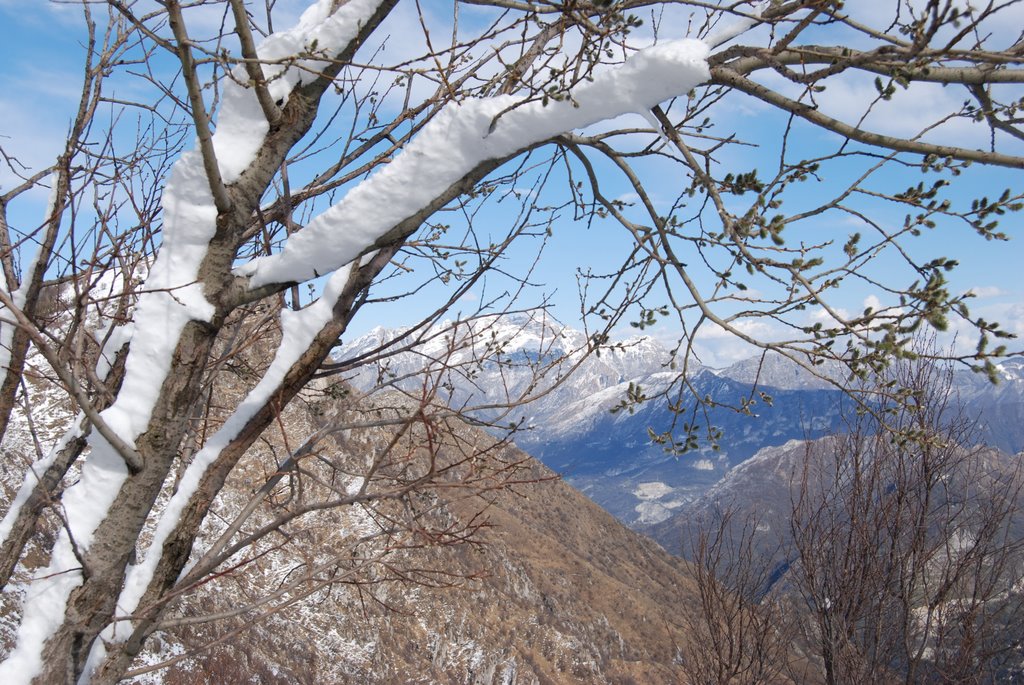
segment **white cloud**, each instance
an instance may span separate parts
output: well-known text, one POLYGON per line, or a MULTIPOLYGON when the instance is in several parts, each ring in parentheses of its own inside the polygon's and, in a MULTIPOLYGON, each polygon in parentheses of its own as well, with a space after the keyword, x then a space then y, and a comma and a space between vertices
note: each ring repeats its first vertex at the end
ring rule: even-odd
MULTIPOLYGON (((715 324, 707 323, 701 327, 697 333, 693 347, 695 353, 702 364, 715 368, 723 368, 757 354, 759 349, 733 333, 715 324)), ((732 327, 749 338, 757 341, 768 342, 784 337, 785 331, 781 324, 761 319, 747 319, 733 322, 732 327)))
POLYGON ((715 345, 699 342, 694 345, 694 350, 698 360, 705 366, 718 369, 725 368, 740 361, 750 358, 758 352, 757 348, 750 345, 737 338, 719 341, 715 345))
MULTIPOLYGON (((763 339, 775 338, 780 332, 778 328, 769 321, 762 319, 739 319, 728 324, 735 330, 752 338, 763 339)), ((708 322, 698 330, 698 338, 710 340, 717 340, 735 337, 734 333, 716 324, 708 322)))
MULTIPOLYGON (((81 25, 83 16, 81 7, 72 3, 50 2, 25 2, 25 0, 0 0, 0 9, 6 9, 18 23, 36 30, 47 31, 60 26, 64 27, 77 25, 81 25)), ((10 24, 4 28, 10 30, 10 24)))
MULTIPOLYGON (((829 311, 822 307, 819 307, 809 312, 808 318, 810 323, 821 323, 826 326, 838 323, 835 317, 829 311)), ((852 315, 848 310, 842 307, 832 306, 831 309, 838 316, 845 320, 849 320, 852 315)))
MULTIPOLYGON (((1011 353, 1024 350, 1024 302, 1014 302, 1012 303, 998 303, 986 305, 976 305, 971 308, 972 317, 981 317, 990 322, 999 322, 1001 329, 1017 336, 1014 340, 991 340, 990 350, 997 345, 1005 345, 1011 353)), ((974 351, 979 338, 976 328, 959 317, 950 316, 950 329, 937 337, 940 347, 952 347, 957 353, 966 354, 974 351)))
POLYGON ((976 286, 971 288, 968 292, 976 298, 990 298, 1002 296, 1007 294, 1007 292, 998 286, 976 286))
MULTIPOLYGON (((863 129, 887 135, 909 138, 917 136, 947 116, 959 111, 965 98, 959 91, 931 83, 913 83, 907 89, 897 86, 891 100, 876 101, 863 123, 863 129)), ((848 123, 857 123, 878 96, 874 74, 857 73, 831 79, 826 90, 815 97, 821 112, 848 123)), ((985 147, 990 133, 987 125, 958 117, 944 122, 923 136, 926 141, 940 139, 948 143, 954 137, 961 146, 985 147)))
POLYGON ((870 308, 872 310, 876 312, 882 309, 882 304, 880 300, 877 296, 873 295, 868 295, 863 301, 863 307, 866 309, 870 308))

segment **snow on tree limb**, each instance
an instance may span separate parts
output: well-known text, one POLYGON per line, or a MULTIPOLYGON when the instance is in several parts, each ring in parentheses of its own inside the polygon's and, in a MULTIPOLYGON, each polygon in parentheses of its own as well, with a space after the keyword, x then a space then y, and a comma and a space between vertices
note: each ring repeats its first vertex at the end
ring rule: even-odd
MULTIPOLYGON (((186 152, 175 164, 163 194, 163 234, 161 248, 148 277, 134 316, 135 329, 122 386, 114 403, 100 416, 129 446, 146 431, 171 366, 175 350, 187 323, 208 320, 215 314, 198 280, 199 270, 216 230, 217 211, 199 151, 186 152)), ((60 533, 48 566, 38 575, 25 602, 16 647, 0 666, 0 681, 7 683, 29 682, 41 672, 43 647, 61 624, 70 594, 83 582, 82 557, 128 476, 124 461, 107 441, 94 432, 90 437, 91 452, 83 465, 80 481, 65 491, 63 501, 67 525, 60 533)), ((330 0, 321 0, 305 12, 295 28, 269 37, 259 52, 264 59, 282 59, 314 50, 326 56, 347 45, 380 3, 376 0, 354 0, 332 14, 330 0)), ((224 101, 213 140, 224 181, 232 183, 253 161, 269 130, 254 92, 228 79, 224 85, 224 101)), ((323 69, 323 59, 306 59, 292 68, 279 67, 271 88, 275 97, 286 98, 308 69, 323 69)), ((244 83, 246 73, 240 66, 236 77, 244 83)))
MULTIPOLYGON (((273 360, 260 380, 225 422, 194 457, 182 476, 172 497, 163 510, 147 552, 142 560, 129 568, 118 604, 118 615, 132 615, 151 581, 162 554, 164 543, 174 531, 182 512, 197 489, 207 470, 245 427, 254 414, 279 392, 287 373, 309 347, 322 328, 332 320, 334 304, 342 294, 355 262, 333 273, 317 301, 299 311, 281 310, 282 336, 273 360)), ((106 654, 105 642, 116 643, 125 641, 132 633, 131 620, 112 623, 95 644, 84 673, 89 673, 101 663, 106 654)))
POLYGON ((253 261, 236 271, 250 277, 251 288, 273 283, 301 282, 336 269, 373 245, 393 227, 419 211, 482 162, 506 157, 531 145, 554 136, 629 113, 642 112, 672 97, 682 96, 709 78, 707 45, 700 40, 684 39, 661 43, 633 54, 624 64, 597 75, 593 81, 579 86, 568 100, 544 102, 534 100, 522 102, 513 95, 451 103, 439 113, 395 159, 350 191, 341 201, 310 221, 305 228, 288 239, 282 252, 253 261))
MULTIPOLYGON (((284 105, 295 87, 301 85, 304 77, 307 81, 328 66, 328 59, 345 47, 355 38, 359 30, 380 6, 382 0, 352 0, 332 12, 333 0, 319 0, 302 14, 295 27, 272 34, 257 47, 270 97, 284 105)), ((252 163, 263 143, 270 126, 258 101, 255 89, 242 86, 248 79, 245 69, 237 66, 232 78, 223 81, 223 98, 213 143, 225 184, 234 183, 252 163)))

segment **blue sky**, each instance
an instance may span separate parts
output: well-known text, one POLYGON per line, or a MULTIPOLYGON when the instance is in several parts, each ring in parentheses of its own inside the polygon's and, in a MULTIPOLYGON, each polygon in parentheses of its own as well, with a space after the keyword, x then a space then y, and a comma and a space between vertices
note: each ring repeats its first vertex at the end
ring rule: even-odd
MULTIPOLYGON (((0 0, 0 35, 6 68, 0 75, 0 135, 4 148, 34 170, 46 166, 57 154, 78 97, 81 52, 80 10, 74 6, 14 0, 0 0)), ((1013 238, 1009 243, 982 240, 955 223, 942 224, 910 245, 913 254, 959 258, 961 266, 951 278, 955 290, 975 290, 974 312, 1004 323, 1010 329, 1024 335, 1024 292, 1019 275, 1022 258, 1020 216, 1010 216, 1000 227, 1013 238)), ((579 321, 577 273, 591 267, 596 273, 614 269, 631 245, 628 234, 611 221, 573 222, 571 208, 556 213, 543 257, 533 275, 525 304, 551 297, 558 317, 573 326, 579 321)), ((749 99, 738 97, 726 101, 714 111, 718 133, 738 132, 761 147, 735 147, 721 154, 721 161, 739 170, 760 169, 763 173, 777 165, 777 146, 784 119, 749 99)), ((889 133, 914 133, 931 112, 961 97, 950 89, 928 86, 900 94, 873 114, 865 125, 889 133)), ((433 305, 447 290, 440 285, 401 304, 364 311, 351 328, 353 336, 377 325, 401 325, 433 305)), ((960 178, 950 198, 962 202, 981 194, 997 195, 1004 187, 1024 188, 1020 170, 974 168, 960 178)), ((853 112, 873 90, 872 79, 850 79, 820 96, 822 109, 837 114, 853 112)), ((793 231, 810 240, 829 236, 839 241, 858 228, 846 217, 835 215, 813 221, 793 231)), ((409 50, 420 40, 416 17, 412 11, 399 11, 392 21, 391 56, 409 50)), ((710 330, 702 349, 707 363, 720 366, 748 353, 743 346, 710 330)), ((667 204, 690 179, 653 164, 648 178, 652 195, 667 204)), ((808 182, 795 193, 787 209, 817 200, 833 185, 837 176, 855 172, 856 161, 837 168, 821 182, 808 182)), ((867 302, 885 295, 851 282, 840 294, 835 304, 849 311, 859 311, 867 302)), ((481 214, 497 236, 516 218, 512 198, 481 214)), ((46 193, 39 191, 12 206, 11 219, 29 224, 40 212, 46 193)), ((977 128, 956 121, 931 135, 984 144, 977 128)), ((900 169, 877 179, 878 188, 899 189, 930 177, 900 169)), ((467 312, 483 299, 505 289, 511 284, 497 275, 488 279, 487 290, 477 289, 460 304, 467 312)), ((808 154, 837 145, 835 138, 809 128, 798 138, 808 154)), ((521 271, 532 262, 533 240, 511 253, 508 265, 521 271)), ((890 222, 900 222, 906 210, 867 200, 865 205, 890 222)), ((629 188, 612 174, 601 178, 608 196, 628 198, 629 188)), ((649 332, 670 340, 676 331, 668 322, 649 332)), ((0 170, 0 187, 9 188, 15 181, 7 169, 0 170)), ((304 2, 278 3, 294 17, 304 2)), ((454 234, 458 231, 457 212, 437 217, 439 221, 452 221, 454 234)), ((444 24, 444 3, 435 3, 438 27, 444 24)), ((203 19, 214 26, 220 17, 209 12, 203 19)), ((882 260, 876 265, 883 271, 890 266, 882 260)), ((773 332, 763 328, 757 332, 770 336, 773 332)))

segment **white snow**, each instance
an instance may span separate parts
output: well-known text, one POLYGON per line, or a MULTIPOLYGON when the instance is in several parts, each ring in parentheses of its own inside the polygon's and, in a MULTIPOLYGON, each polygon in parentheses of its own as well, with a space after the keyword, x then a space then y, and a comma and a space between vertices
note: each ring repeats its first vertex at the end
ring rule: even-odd
MULTIPOLYGON (((351 0, 331 13, 332 0, 319 0, 302 14, 297 25, 269 36, 257 48, 258 57, 267 62, 283 60, 311 49, 324 56, 333 56, 355 38, 360 27, 368 21, 380 4, 382 0, 351 0)), ((214 139, 214 147, 224 182, 229 184, 237 180, 253 161, 270 127, 256 98, 255 91, 240 85, 249 81, 243 67, 235 67, 234 78, 222 81, 223 98, 214 139)), ((304 78, 312 80, 314 74, 329 66, 327 61, 308 58, 297 60, 286 68, 283 64, 262 64, 272 101, 281 100, 286 103, 291 92, 304 78)))
MULTIPOLYGON (((130 444, 146 429, 162 385, 170 369, 174 349, 185 325, 192 319, 207 319, 213 312, 196 281, 199 266, 215 228, 216 211, 198 152, 189 152, 176 163, 163 195, 164 214, 163 243, 135 312, 135 329, 122 386, 115 402, 100 415, 117 434, 130 444)), ((27 595, 16 647, 0 668, 0 683, 29 682, 40 671, 42 646, 61 623, 67 598, 83 579, 71 544, 86 551, 97 527, 105 517, 128 473, 122 459, 97 430, 90 435, 91 452, 83 465, 81 479, 65 491, 62 501, 75 543, 62 529, 48 567, 35 579, 27 595)))
POLYGON ((1018 364, 1013 365, 1004 363, 1000 363, 995 365, 1002 377, 1002 380, 1010 382, 1020 380, 1024 377, 1021 370, 1024 370, 1024 365, 1018 364))
MULTIPOLYGON (((15 454, 26 458, 34 453, 33 434, 40 445, 54 445, 28 468, 21 479, 21 483, 0 524, 0 543, 7 539, 16 518, 38 482, 38 477, 48 469, 59 452, 71 441, 78 437, 84 414, 80 412, 75 417, 64 402, 62 393, 38 391, 35 383, 29 382, 23 385, 23 392, 28 392, 28 400, 23 411, 12 412, 7 432, 3 436, 3 451, 9 460, 15 459, 15 454)), ((46 362, 31 348, 25 365, 30 368, 46 362)), ((11 468, 8 475, 12 477, 7 484, 13 487, 15 470, 11 468)))
POLYGON ((638 513, 637 522, 644 524, 654 524, 659 523, 669 518, 672 514, 671 510, 659 502, 651 501, 644 501, 637 505, 634 509, 638 513))
POLYGON ((633 491, 633 495, 639 499, 644 500, 650 500, 659 499, 673 492, 673 488, 662 482, 646 482, 638 484, 637 488, 633 491))
MULTIPOLYGON (((6 539, 22 507, 31 495, 41 475, 49 468, 58 454, 73 440, 80 436, 82 423, 85 417, 83 412, 79 412, 78 416, 71 422, 64 420, 58 423, 71 426, 60 435, 46 454, 27 469, 21 484, 4 517, 0 524, 0 544, 6 539)), ((110 363, 117 351, 129 340, 134 329, 131 323, 119 326, 115 326, 108 337, 105 330, 93 332, 93 336, 98 342, 106 339, 103 353, 99 357, 96 369, 97 377, 104 378, 109 370, 110 363)), ((23 306, 24 295, 15 298, 16 304, 23 306)), ((41 444, 49 444, 49 440, 40 440, 41 444)), ((37 413, 39 408, 35 407, 33 414, 37 413)), ((113 322, 107 322, 107 326, 112 326, 113 322)), ((30 364, 33 357, 30 350, 30 364)))
POLYGON ((635 53, 623 65, 603 72, 574 91, 571 100, 554 102, 522 101, 511 95, 452 103, 443 109, 395 159, 347 193, 341 201, 310 221, 305 228, 289 238, 282 252, 255 260, 238 269, 239 274, 250 275, 252 287, 278 282, 301 282, 329 272, 348 262, 400 222, 420 212, 457 181, 485 161, 502 159, 553 136, 632 112, 643 112, 670 98, 683 95, 709 78, 707 45, 699 40, 685 39, 661 43, 635 53))
POLYGON ((51 465, 59 452, 70 442, 78 436, 79 430, 78 426, 84 415, 80 414, 76 420, 73 428, 69 429, 44 457, 33 463, 26 473, 19 489, 11 503, 7 512, 0 523, 0 545, 6 540, 17 517, 22 507, 32 493, 39 478, 51 465))
MULTIPOLYGON (((94 434, 92 454, 83 469, 79 481, 66 490, 62 499, 69 529, 62 529, 52 551, 50 562, 26 591, 22 619, 18 631, 17 644, 8 657, 0 666, 0 683, 27 682, 42 669, 42 646, 62 619, 67 599, 71 592, 81 581, 80 565, 73 544, 81 550, 88 548, 96 528, 104 517, 127 473, 123 460, 98 434, 94 434)), ((15 518, 34 487, 38 476, 50 465, 61 448, 78 435, 78 421, 48 453, 30 469, 0 527, 0 538, 6 538, 15 518)), ((23 283, 12 295, 13 303, 19 308, 24 305, 29 281, 40 256, 38 249, 23 275, 23 283)), ((5 326, 2 343, 3 349, 1 362, 7 367, 10 356, 9 326, 5 326)), ((56 206, 57 181, 54 177, 46 212, 47 219, 51 218, 56 206)))
MULTIPOLYGON (((67 530, 62 530, 54 546, 49 565, 37 577, 28 588, 23 609, 23 617, 18 629, 17 644, 8 657, 0 666, 0 682, 13 684, 31 681, 42 670, 42 647, 62 620, 69 595, 81 582, 81 571, 67 530)), ((92 452, 82 471, 80 481, 66 490, 62 500, 75 543, 81 549, 87 549, 97 526, 103 519, 120 486, 127 476, 127 470, 121 457, 101 439, 94 441, 92 452)))
POLYGON ((666 483, 654 481, 641 483, 635 488, 632 494, 642 501, 633 508, 638 515, 637 522, 647 524, 654 524, 659 523, 669 518, 674 510, 686 503, 685 499, 664 500, 665 497, 675 493, 675 489, 666 483))
POLYGON ((366 478, 362 476, 355 476, 352 480, 346 487, 345 490, 348 495, 353 496, 358 495, 365 486, 366 484, 366 478))

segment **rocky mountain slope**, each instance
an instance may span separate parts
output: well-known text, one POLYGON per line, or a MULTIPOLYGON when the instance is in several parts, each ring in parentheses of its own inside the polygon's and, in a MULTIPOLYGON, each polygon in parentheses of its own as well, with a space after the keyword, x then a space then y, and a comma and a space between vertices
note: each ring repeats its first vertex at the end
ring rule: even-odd
MULTIPOLYGON (((681 616, 690 610, 695 590, 681 562, 641 535, 633 533, 560 481, 536 463, 526 475, 539 481, 504 492, 443 503, 435 514, 450 518, 450 525, 464 524, 483 514, 487 526, 476 533, 472 544, 397 551, 382 561, 394 574, 387 579, 333 585, 227 641, 175 665, 155 681, 171 684, 241 682, 251 674, 261 683, 518 683, 683 683, 687 635, 681 616)), ((231 609, 247 594, 270 591, 293 566, 294 560, 254 574, 259 580, 229 593, 203 593, 191 605, 205 614, 231 609)), ((212 630, 174 631, 165 637, 170 654, 201 648, 215 637, 212 630)), ((330 534, 319 544, 331 546, 330 534)))
MULTIPOLYGON (((726 511, 736 512, 738 522, 752 515, 757 518, 759 535, 765 551, 788 546, 791 520, 804 479, 818 485, 840 475, 849 478, 851 472, 834 463, 841 453, 834 439, 830 437, 812 441, 792 440, 782 445, 764 448, 735 468, 698 498, 681 507, 669 518, 641 529, 667 549, 678 555, 686 555, 686 531, 715 519, 726 511)), ((1000 484, 1022 478, 1020 455, 1011 455, 994 448, 977 447, 972 449, 958 448, 956 454, 964 454, 963 464, 950 469, 944 476, 942 491, 967 502, 974 502, 1000 484)), ((1017 527, 1012 530, 1011 539, 1024 540, 1024 490, 1019 482, 1012 494, 1018 501, 1017 527)))
MULTIPOLYGON (((399 483, 431 457, 445 475, 433 487, 416 490, 411 496, 311 510, 242 553, 175 604, 131 671, 138 683, 507 683, 676 683, 685 681, 686 621, 695 591, 685 564, 648 539, 629 530, 526 454, 458 421, 437 420, 400 430, 402 416, 414 415, 418 407, 391 393, 369 402, 328 381, 309 390, 282 414, 276 431, 259 444, 232 475, 200 542, 209 544, 261 486, 277 475, 279 457, 325 426, 347 425, 319 446, 314 459, 275 488, 243 534, 330 496, 399 483), (396 454, 367 486, 367 460, 379 462, 382 454, 396 454), (429 440, 438 447, 428 454, 423 447, 429 440)), ((19 414, 3 445, 6 465, 32 458, 36 444, 56 435, 72 416, 59 391, 42 376, 29 379, 31 414, 19 414)), ((0 646, 8 650, 17 609, 17 586, 0 607, 0 646)), ((218 393, 239 392, 229 373, 215 386, 218 393)), ((13 473, 2 471, 5 500, 13 494, 13 473)), ((39 534, 52 532, 43 520, 39 534)))
POLYGON ((978 420, 978 438, 980 442, 1011 454, 1024 451, 1024 357, 1015 357, 997 364, 999 383, 993 386, 985 377, 960 369, 954 376, 953 387, 967 411, 968 416, 978 420))

